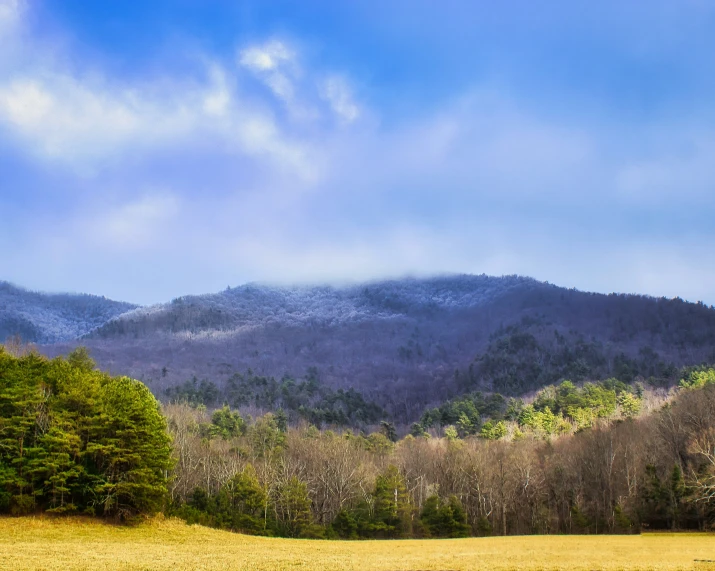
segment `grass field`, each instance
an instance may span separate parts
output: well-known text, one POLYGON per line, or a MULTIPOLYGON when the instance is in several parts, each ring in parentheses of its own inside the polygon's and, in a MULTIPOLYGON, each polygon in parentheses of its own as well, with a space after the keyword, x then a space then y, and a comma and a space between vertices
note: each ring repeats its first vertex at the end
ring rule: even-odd
POLYGON ((649 534, 641 536, 538 536, 449 540, 364 541, 350 542, 275 539, 251 537, 184 524, 175 520, 157 520, 134 527, 120 527, 86 519, 0 518, 0 569, 31 570, 243 570, 353 570, 357 571, 559 569, 567 570, 676 569, 715 570, 715 564, 697 563, 693 560, 715 560, 715 534, 649 534))

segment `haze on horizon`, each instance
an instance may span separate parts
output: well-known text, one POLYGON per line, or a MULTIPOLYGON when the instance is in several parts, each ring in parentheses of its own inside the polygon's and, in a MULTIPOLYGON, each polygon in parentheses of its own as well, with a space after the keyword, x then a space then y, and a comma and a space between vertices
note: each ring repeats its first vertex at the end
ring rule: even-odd
POLYGON ((67 0, 0 0, 0 278, 36 290, 86 292, 143 304, 166 301, 179 295, 211 292, 252 281, 279 283, 343 283, 411 275, 450 273, 519 274, 586 291, 637 293, 715 302, 715 4, 695 1, 594 2, 560 0, 541 7, 530 3, 366 1, 360 3, 261 1, 206 3, 164 0, 138 3, 67 0))

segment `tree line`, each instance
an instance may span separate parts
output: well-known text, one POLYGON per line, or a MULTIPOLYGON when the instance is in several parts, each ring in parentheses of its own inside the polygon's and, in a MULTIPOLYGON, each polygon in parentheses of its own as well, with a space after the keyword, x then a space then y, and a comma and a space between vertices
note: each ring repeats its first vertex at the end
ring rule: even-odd
POLYGON ((610 380, 578 386, 566 381, 542 390, 531 403, 474 393, 427 411, 409 434, 399 440, 396 428, 387 421, 371 430, 320 429, 306 422, 292 426, 282 410, 253 418, 227 406, 213 410, 180 402, 162 407, 141 382, 98 372, 84 350, 77 350, 67 358, 48 360, 33 353, 14 355, 0 348, 0 512, 18 514, 39 512, 82 513, 121 518, 159 511, 196 523, 254 534, 314 538, 346 538, 460 537, 470 535, 545 533, 633 533, 645 529, 706 529, 715 519, 715 370, 703 368, 687 370, 675 395, 658 402, 648 401, 641 388, 610 380))
MULTIPOLYGON (((645 529, 707 529, 715 519, 715 370, 695 369, 688 371, 674 397, 646 403, 640 387, 629 387, 612 380, 577 387, 568 381, 542 391, 532 403, 511 411, 514 420, 486 420, 477 431, 459 426, 466 415, 448 404, 439 416, 447 423, 457 417, 457 423, 430 429, 419 423, 413 433, 399 440, 389 422, 373 433, 322 430, 308 424, 288 429, 283 418, 270 414, 248 420, 226 407, 210 414, 205 409, 173 404, 166 408, 177 464, 171 487, 170 512, 192 521, 245 532, 310 537, 381 538, 543 533, 633 533, 645 529), (246 512, 247 497, 256 499, 246 512)), ((509 410, 514 401, 501 406, 483 395, 467 397, 460 403, 509 410)), ((428 410, 427 421, 437 415, 428 410)))
POLYGON ((164 390, 165 396, 170 403, 184 402, 193 406, 202 405, 213 408, 222 404, 227 404, 235 408, 250 407, 260 410, 284 411, 293 422, 304 420, 319 427, 325 425, 342 426, 373 425, 388 416, 380 406, 366 398, 353 388, 332 390, 320 381, 317 368, 309 367, 304 377, 296 379, 287 374, 278 380, 272 376, 259 375, 249 368, 246 372, 233 374, 220 389, 213 381, 205 379, 199 381, 196 377, 164 390))

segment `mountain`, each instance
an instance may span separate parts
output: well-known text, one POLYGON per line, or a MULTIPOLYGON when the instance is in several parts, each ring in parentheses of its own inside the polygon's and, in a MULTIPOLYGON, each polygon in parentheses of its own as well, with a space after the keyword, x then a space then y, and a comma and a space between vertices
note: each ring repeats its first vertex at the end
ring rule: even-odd
MULTIPOLYGON (((209 295, 180 297, 167 304, 135 309, 114 317, 80 339, 100 365, 114 373, 130 374, 145 381, 158 396, 188 394, 219 404, 237 391, 243 396, 235 402, 256 404, 286 402, 296 385, 292 380, 307 379, 335 391, 353 388, 406 422, 428 406, 460 393, 479 390, 519 396, 565 378, 576 381, 614 376, 629 383, 635 379, 664 384, 676 382, 679 367, 715 361, 715 308, 674 299, 659 299, 635 295, 585 293, 518 276, 497 277, 458 275, 421 279, 403 279, 343 287, 278 287, 250 284, 209 295), (176 392, 181 384, 189 393, 176 392), (207 387, 198 397, 198 386, 207 387)), ((69 351, 77 342, 44 346, 45 353, 56 354, 69 351)))
POLYGON ((79 338, 120 315, 137 307, 136 305, 109 300, 103 297, 81 294, 47 294, 29 291, 0 280, 0 343, 14 336, 19 336, 23 341, 43 344, 69 341, 79 338))

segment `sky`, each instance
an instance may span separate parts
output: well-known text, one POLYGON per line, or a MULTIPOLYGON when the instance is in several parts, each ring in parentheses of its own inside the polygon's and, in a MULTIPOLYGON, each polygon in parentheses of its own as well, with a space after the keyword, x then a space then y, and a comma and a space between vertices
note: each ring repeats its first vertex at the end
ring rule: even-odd
POLYGON ((166 301, 181 295, 213 292, 252 281, 288 284, 339 284, 398 277, 454 273, 519 274, 586 291, 639 293, 715 303, 715 2, 708 0, 554 1, 404 0, 319 1, 227 0, 0 0, 0 278, 35 290, 83 292, 144 304, 166 301))

